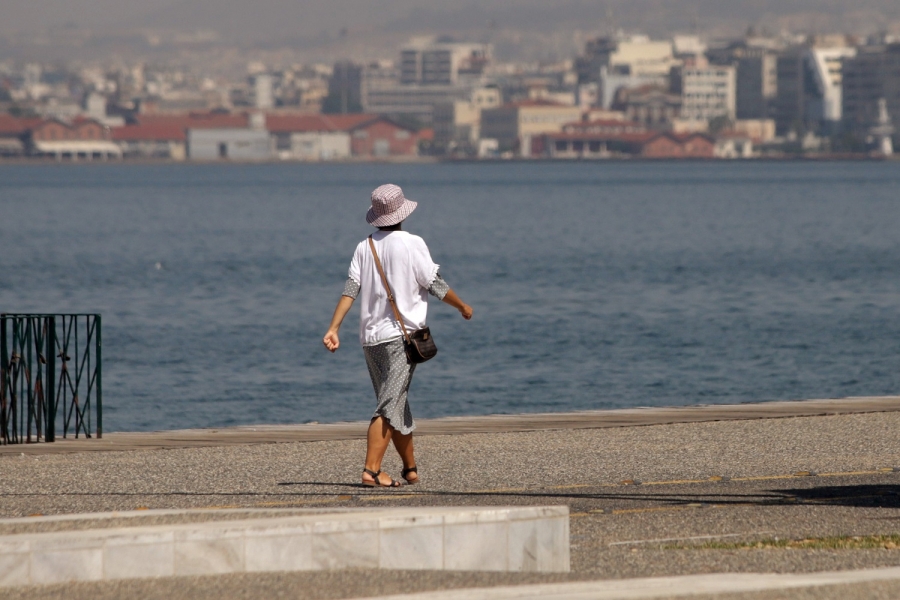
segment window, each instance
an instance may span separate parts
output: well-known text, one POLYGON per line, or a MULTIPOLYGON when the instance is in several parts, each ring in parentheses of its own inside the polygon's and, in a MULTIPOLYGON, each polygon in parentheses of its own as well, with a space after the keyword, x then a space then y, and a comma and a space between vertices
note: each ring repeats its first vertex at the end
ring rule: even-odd
POLYGON ((395 139, 401 140, 405 140, 410 138, 410 132, 406 130, 397 130, 394 135, 395 139))
POLYGON ((353 137, 357 139, 367 139, 368 137, 368 132, 364 130, 358 130, 353 133, 353 137))

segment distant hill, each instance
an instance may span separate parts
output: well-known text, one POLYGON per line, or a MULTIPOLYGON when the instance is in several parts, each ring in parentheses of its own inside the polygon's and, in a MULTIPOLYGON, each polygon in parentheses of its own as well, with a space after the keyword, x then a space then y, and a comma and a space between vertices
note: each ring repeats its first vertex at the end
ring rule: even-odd
POLYGON ((30 0, 26 2, 0 2, 0 34, 58 28, 64 25, 106 32, 152 28, 178 31, 215 30, 226 40, 246 45, 287 46, 325 55, 340 51, 347 55, 371 55, 372 50, 394 48, 418 33, 444 33, 467 39, 495 41, 499 54, 533 48, 532 53, 568 54, 570 46, 579 46, 586 37, 620 28, 660 36, 675 32, 697 32, 712 37, 739 34, 751 26, 775 32, 785 29, 814 33, 842 32, 869 33, 886 30, 900 34, 900 0, 440 0, 272 0, 173 0, 149 2, 142 0, 30 0))

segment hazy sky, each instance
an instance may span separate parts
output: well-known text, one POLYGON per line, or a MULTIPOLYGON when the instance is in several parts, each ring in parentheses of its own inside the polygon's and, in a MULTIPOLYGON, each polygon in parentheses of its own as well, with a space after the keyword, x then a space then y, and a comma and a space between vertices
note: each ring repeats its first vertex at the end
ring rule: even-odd
MULTIPOLYGON (((90 29, 156 26, 176 27, 181 23, 187 28, 194 28, 207 23, 213 28, 235 31, 245 29, 255 35, 273 28, 279 36, 294 30, 299 35, 311 35, 323 29, 338 30, 342 27, 378 26, 401 16, 412 8, 434 6, 437 2, 424 0, 0 0, 0 32, 33 31, 51 27, 58 27, 70 21, 90 29)), ((441 6, 464 5, 467 0, 441 0, 441 6)))
POLYGON ((68 22, 96 31, 152 27, 190 31, 205 27, 235 38, 261 40, 291 37, 302 38, 336 34, 345 26, 355 33, 370 34, 383 31, 401 37, 416 33, 415 29, 473 30, 494 19, 501 26, 520 29, 596 29, 609 13, 621 24, 633 29, 684 28, 686 23, 697 22, 702 29, 726 22, 741 29, 756 23, 785 23, 792 28, 820 19, 829 19, 827 27, 871 26, 876 27, 900 23, 900 0, 17 0, 0 0, 0 34, 34 31, 61 26, 68 22))

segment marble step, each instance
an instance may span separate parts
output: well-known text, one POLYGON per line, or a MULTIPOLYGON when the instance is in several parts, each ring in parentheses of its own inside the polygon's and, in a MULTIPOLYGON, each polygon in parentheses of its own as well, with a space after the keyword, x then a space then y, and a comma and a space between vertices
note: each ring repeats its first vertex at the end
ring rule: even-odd
POLYGON ((569 527, 567 506, 530 506, 526 507, 412 507, 375 509, 255 511, 218 512, 230 520, 195 521, 199 514, 215 519, 214 511, 145 511, 0 520, 0 530, 31 524, 38 530, 0 536, 0 587, 82 581, 249 572, 360 568, 496 571, 568 572, 569 568, 569 527), (90 523, 91 529, 78 529, 78 523, 90 523), (105 518, 117 526, 103 527, 105 518))

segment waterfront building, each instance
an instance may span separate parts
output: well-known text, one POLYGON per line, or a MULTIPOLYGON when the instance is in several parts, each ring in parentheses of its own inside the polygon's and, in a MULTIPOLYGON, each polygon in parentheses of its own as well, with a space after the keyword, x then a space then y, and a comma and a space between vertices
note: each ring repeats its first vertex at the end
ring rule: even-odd
MULTIPOLYGON (((349 126, 342 123, 340 118, 336 119, 339 129, 349 133, 351 137, 351 152, 354 157, 369 158, 400 157, 413 157, 418 155, 418 146, 419 138, 417 130, 411 127, 400 123, 388 117, 377 115, 367 115, 368 118, 349 126)), ((354 115, 334 115, 331 117, 354 117, 354 115)))
MULTIPOLYGON (((266 128, 269 132, 276 155, 279 159, 313 161, 348 159, 351 155, 350 133, 341 130, 330 115, 275 114, 266 115, 266 128)), ((366 118, 361 118, 358 122, 363 122, 366 118)))
POLYGON ((545 133, 534 146, 535 153, 551 158, 572 159, 598 159, 619 157, 664 158, 714 158, 715 142, 711 137, 701 133, 678 134, 671 132, 655 132, 638 123, 627 121, 601 120, 590 122, 579 122, 566 124, 559 133, 545 133))
POLYGON ((77 119, 70 123, 54 119, 48 119, 40 122, 27 130, 23 135, 23 144, 27 155, 42 157, 54 157, 58 160, 106 160, 112 158, 122 158, 121 148, 111 140, 111 129, 92 119, 77 119))
POLYGON ((17 118, 7 114, 0 114, 0 157, 18 157, 26 155, 25 138, 30 130, 41 123, 43 119, 37 118, 17 118))
POLYGON ((187 156, 192 160, 203 160, 207 161, 222 160, 260 161, 270 159, 272 155, 268 132, 263 129, 249 128, 219 128, 187 129, 186 134, 187 156))
POLYGON ((341 115, 267 114, 265 127, 271 135, 275 155, 285 159, 310 160, 333 160, 351 157, 369 158, 418 156, 419 135, 417 131, 384 116, 362 113, 341 115))
POLYGON ((644 143, 656 135, 640 123, 627 120, 599 119, 586 122, 578 122, 565 124, 560 132, 545 134, 542 138, 541 148, 543 155, 550 158, 575 159, 607 158, 621 156, 639 156, 644 143))
POLYGON ((178 125, 145 125, 134 124, 111 128, 111 138, 120 148, 124 158, 139 158, 164 159, 181 161, 187 159, 186 146, 186 130, 178 125))
POLYGON ((581 107, 563 105, 548 101, 538 100, 526 100, 521 102, 508 103, 500 107, 481 110, 481 138, 497 139, 501 152, 512 151, 523 157, 532 156, 532 139, 547 133, 555 133, 561 131, 564 124, 581 120, 581 107))
POLYGON ((702 158, 706 159, 715 157, 715 140, 706 134, 700 133, 677 134, 670 132, 664 132, 656 135, 643 144, 641 150, 641 157, 645 158, 666 159, 702 158))

